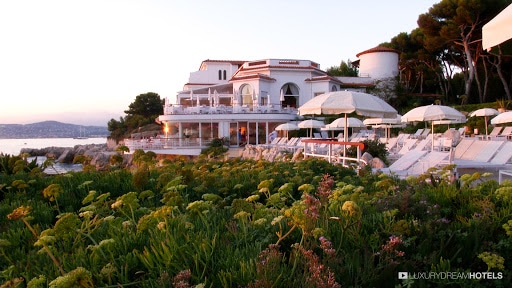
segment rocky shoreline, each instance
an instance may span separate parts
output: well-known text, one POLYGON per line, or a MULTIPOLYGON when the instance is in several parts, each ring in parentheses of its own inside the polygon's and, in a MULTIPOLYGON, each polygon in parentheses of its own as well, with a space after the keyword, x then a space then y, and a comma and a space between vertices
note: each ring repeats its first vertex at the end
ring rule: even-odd
MULTIPOLYGON (((49 159, 53 159, 58 163, 72 164, 76 156, 85 156, 91 160, 89 164, 95 166, 97 171, 101 171, 107 169, 110 165, 110 160, 111 156, 120 153, 115 151, 115 147, 110 147, 106 144, 92 144, 76 145, 73 147, 55 147, 55 146, 38 149, 32 148, 22 148, 20 152, 21 155, 26 154, 33 156, 43 156, 49 159)), ((123 154, 123 165, 127 166, 131 164, 132 154, 123 154)))

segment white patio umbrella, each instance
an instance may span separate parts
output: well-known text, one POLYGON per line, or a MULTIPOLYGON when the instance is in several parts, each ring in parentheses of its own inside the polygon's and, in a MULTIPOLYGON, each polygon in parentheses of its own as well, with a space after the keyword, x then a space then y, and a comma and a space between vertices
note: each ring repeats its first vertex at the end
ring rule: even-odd
MULTIPOLYGON (((332 122, 326 125, 322 128, 320 129, 325 130, 335 131, 338 130, 345 130, 345 124, 347 124, 346 127, 349 128, 359 128, 366 127, 366 125, 360 119, 353 117, 348 117, 347 119, 347 123, 345 123, 345 119, 344 117, 342 118, 338 118, 336 119, 332 122)), ((347 134, 346 130, 343 134, 347 134)))
POLYGON ((405 124, 401 122, 401 115, 397 113, 396 117, 390 118, 368 118, 363 120, 363 123, 367 126, 371 126, 374 128, 384 128, 386 133, 385 137, 388 138, 390 133, 390 129, 392 128, 396 128, 405 126, 405 124))
POLYGON ((500 54, 497 48, 500 45, 501 51, 504 55, 510 55, 512 52, 512 31, 510 28, 512 25, 512 4, 504 9, 496 16, 488 22, 482 27, 482 48, 494 54, 500 54))
POLYGON ((509 123, 512 122, 512 111, 509 111, 501 113, 492 119, 491 118, 491 123, 492 125, 509 123))
POLYGON ((466 121, 466 116, 459 111, 451 107, 442 105, 427 105, 414 108, 403 115, 402 114, 401 121, 404 122, 431 122, 432 127, 431 131, 432 139, 432 151, 434 147, 434 121, 439 120, 443 120, 466 121))
MULTIPOLYGON (((347 118, 347 114, 354 112, 359 115, 371 117, 393 118, 397 116, 397 111, 393 107, 383 100, 376 96, 366 93, 351 91, 336 91, 320 95, 313 98, 298 108, 299 115, 319 115, 324 114, 328 115, 345 114, 345 118, 347 118)), ((345 141, 348 141, 348 135, 345 135, 345 141)))
POLYGON ((280 102, 281 102, 285 101, 284 92, 281 88, 280 93, 280 102))
POLYGON ((469 117, 484 117, 485 121, 485 125, 486 135, 488 135, 488 120, 489 116, 491 116, 498 115, 499 113, 496 109, 490 108, 483 108, 476 110, 468 114, 469 117))
POLYGON ((309 120, 304 120, 298 123, 297 126, 300 128, 309 128, 310 130, 310 137, 312 137, 312 132, 313 128, 321 128, 325 126, 324 122, 317 120, 311 119, 307 119, 309 120))
POLYGON ((289 123, 284 123, 277 126, 276 127, 274 130, 279 131, 286 131, 286 136, 288 139, 288 131, 298 130, 301 128, 296 125, 296 124, 287 122, 289 123))

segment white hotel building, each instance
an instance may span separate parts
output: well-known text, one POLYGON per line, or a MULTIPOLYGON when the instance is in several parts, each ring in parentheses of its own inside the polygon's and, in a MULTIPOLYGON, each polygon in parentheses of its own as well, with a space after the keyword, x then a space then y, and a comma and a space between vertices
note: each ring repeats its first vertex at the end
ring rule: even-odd
POLYGON ((239 132, 245 133, 248 144, 264 144, 269 142, 268 135, 279 124, 300 119, 296 109, 315 96, 333 91, 352 90, 364 92, 367 87, 373 87, 377 79, 396 77, 398 73, 398 51, 379 46, 357 54, 360 77, 332 77, 320 68, 319 64, 309 60, 281 59, 267 59, 252 61, 206 60, 202 62, 198 71, 190 73, 189 81, 177 95, 173 105, 167 98, 164 107, 164 114, 158 117, 158 122, 163 125, 163 133, 150 141, 145 141, 125 139, 125 143, 131 150, 138 149, 151 150, 158 154, 199 155, 201 150, 206 148, 211 139, 223 138, 232 146, 240 146, 239 132))

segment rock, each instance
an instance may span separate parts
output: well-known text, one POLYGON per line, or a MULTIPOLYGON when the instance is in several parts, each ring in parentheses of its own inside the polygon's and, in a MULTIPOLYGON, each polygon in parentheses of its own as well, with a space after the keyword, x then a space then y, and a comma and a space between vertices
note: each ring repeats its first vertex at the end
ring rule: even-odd
POLYGON ((369 162, 369 166, 370 164, 372 168, 378 169, 382 168, 386 168, 387 166, 380 158, 376 157, 369 162))
POLYGON ((63 151, 57 159, 57 162, 62 163, 72 163, 74 158, 75 154, 71 149, 67 149, 63 151))
POLYGON ((97 171, 102 171, 108 169, 110 166, 110 158, 111 156, 116 154, 116 152, 100 152, 95 154, 95 155, 92 159, 90 164, 95 166, 97 171))
POLYGON ((364 152, 362 156, 361 155, 361 159, 367 163, 369 163, 373 160, 373 156, 367 152, 364 152))

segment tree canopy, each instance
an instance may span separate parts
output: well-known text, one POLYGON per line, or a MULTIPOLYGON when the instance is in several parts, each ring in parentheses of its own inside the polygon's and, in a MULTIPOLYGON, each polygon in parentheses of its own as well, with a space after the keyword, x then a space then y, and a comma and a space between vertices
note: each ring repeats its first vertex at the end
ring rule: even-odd
POLYGON ((124 111, 127 115, 124 117, 120 117, 119 121, 112 119, 108 122, 108 129, 111 133, 111 138, 118 140, 122 139, 129 133, 134 130, 146 125, 155 123, 155 120, 158 116, 163 114, 163 109, 164 101, 157 93, 149 92, 148 93, 137 95, 134 102, 129 105, 129 109, 124 111))

